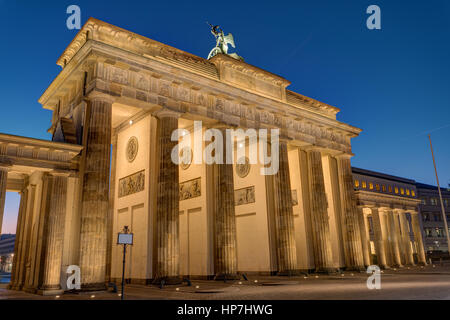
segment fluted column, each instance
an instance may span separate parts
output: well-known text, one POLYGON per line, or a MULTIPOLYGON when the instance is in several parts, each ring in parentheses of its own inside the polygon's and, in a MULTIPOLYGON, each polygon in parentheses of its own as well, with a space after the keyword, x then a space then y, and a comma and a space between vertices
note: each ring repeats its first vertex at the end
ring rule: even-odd
POLYGON ((308 160, 308 172, 310 187, 310 202, 311 212, 309 212, 312 229, 314 259, 316 272, 331 272, 337 270, 333 265, 331 246, 330 235, 329 219, 327 210, 328 206, 325 190, 323 171, 321 155, 320 151, 314 150, 307 150, 308 160))
POLYGON ((28 190, 26 188, 20 192, 20 200, 18 216, 16 231, 16 236, 14 250, 13 264, 12 267, 10 284, 8 285, 8 289, 17 290, 21 290, 19 273, 21 261, 20 256, 21 256, 23 239, 24 233, 23 228, 25 221, 28 194, 28 190))
POLYGON ((367 234, 366 218, 365 218, 363 210, 363 206, 358 206, 357 208, 358 212, 359 228, 361 235, 361 239, 363 255, 364 263, 365 266, 369 266, 371 264, 370 253, 370 241, 367 234))
MULTIPOLYGON (((231 279, 236 277, 237 272, 236 229, 235 204, 234 197, 234 187, 233 164, 226 164, 227 155, 227 151, 224 145, 223 156, 223 164, 212 164, 214 195, 214 232, 215 236, 214 245, 214 266, 215 278, 219 280, 224 278, 231 279)), ((216 128, 222 133, 224 140, 226 136, 226 128, 222 126, 216 128)))
POLYGON ((66 214, 67 184, 68 179, 67 175, 52 175, 49 179, 51 182, 51 194, 48 215, 46 219, 44 227, 45 233, 45 242, 43 268, 43 278, 39 293, 46 295, 49 294, 56 294, 62 292, 60 284, 60 280, 62 260, 63 250, 65 218, 66 214))
POLYGON ((27 269, 27 264, 30 251, 31 243, 32 220, 34 209, 35 204, 36 184, 29 184, 27 187, 27 204, 23 223, 22 230, 23 235, 21 239, 21 249, 19 258, 18 269, 18 289, 22 289, 24 287, 26 278, 27 270, 30 266, 27 269))
POLYGON ((392 260, 393 266, 398 267, 402 266, 401 258, 400 256, 399 237, 398 232, 394 218, 394 214, 393 210, 388 210, 386 214, 387 219, 388 231, 388 237, 390 245, 391 250, 392 260))
POLYGON ((86 113, 86 125, 84 129, 84 169, 82 191, 82 200, 80 242, 80 255, 81 285, 83 290, 101 290, 105 288, 107 237, 108 201, 109 187, 110 159, 111 131, 111 117, 112 101, 103 96, 92 96, 88 102, 86 113))
POLYGON ((294 220, 292 204, 292 198, 290 178, 287 145, 285 141, 279 141, 279 170, 274 176, 274 200, 275 216, 277 243, 278 269, 279 274, 291 275, 297 267, 296 245, 295 238, 294 220))
POLYGON ((402 243, 403 251, 405 259, 405 264, 408 265, 414 265, 414 261, 413 254, 411 246, 410 232, 409 228, 409 224, 406 217, 406 213, 404 211, 397 213, 399 214, 400 224, 402 239, 402 243))
POLYGON ((379 267, 386 268, 387 266, 385 246, 384 241, 384 237, 382 224, 383 224, 381 213, 379 212, 379 208, 373 207, 372 209, 371 207, 373 225, 374 231, 374 236, 376 252, 378 262, 377 263, 379 267))
POLYGON ((112 139, 112 146, 111 169, 110 179, 109 202, 108 214, 107 225, 107 241, 106 264, 106 280, 107 282, 111 281, 111 271, 112 257, 113 245, 112 247, 113 239, 113 230, 114 212, 114 208, 116 179, 116 175, 117 153, 117 134, 112 139))
POLYGON ((364 270, 364 262, 363 249, 361 241, 361 234, 360 225, 353 186, 353 178, 351 168, 350 157, 346 155, 337 158, 339 175, 339 179, 341 195, 342 219, 341 217, 345 257, 346 269, 360 270, 364 270))
POLYGON ((159 163, 156 222, 157 246, 156 282, 163 280, 170 283, 175 283, 179 282, 180 271, 179 218, 179 172, 178 165, 173 162, 171 158, 172 149, 177 145, 178 141, 171 141, 172 132, 178 128, 178 120, 179 114, 165 109, 163 109, 156 114, 158 120, 158 137, 159 163))
POLYGON ((6 195, 6 190, 8 174, 8 168, 2 167, 0 167, 0 234, 1 234, 3 218, 4 214, 4 210, 6 195))
POLYGON ((413 229, 414 237, 416 243, 418 259, 418 263, 422 265, 426 265, 426 258, 423 241, 420 225, 418 213, 416 212, 411 212, 412 225, 413 229))

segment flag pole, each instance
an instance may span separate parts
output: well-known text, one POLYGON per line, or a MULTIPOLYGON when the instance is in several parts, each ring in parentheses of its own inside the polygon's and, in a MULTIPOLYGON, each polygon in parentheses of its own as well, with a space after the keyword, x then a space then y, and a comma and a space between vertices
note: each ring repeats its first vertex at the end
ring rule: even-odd
POLYGON ((441 209, 442 212, 445 229, 447 241, 448 251, 450 256, 450 239, 446 216, 442 197, 438 176, 435 159, 432 145, 431 138, 430 134, 428 135, 429 139, 431 152, 436 178, 437 185, 440 199, 441 209))

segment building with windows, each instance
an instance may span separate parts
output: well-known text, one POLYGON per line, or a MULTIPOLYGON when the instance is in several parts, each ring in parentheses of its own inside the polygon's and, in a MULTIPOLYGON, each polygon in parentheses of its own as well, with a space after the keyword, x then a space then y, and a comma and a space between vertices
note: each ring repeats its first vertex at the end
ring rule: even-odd
POLYGON ((5 273, 10 273, 12 269, 13 259, 14 255, 15 239, 15 234, 3 234, 1 235, 0 236, 0 273, 4 272, 5 273))
MULTIPOLYGON (((420 183, 416 183, 417 190, 420 201, 419 208, 424 236, 424 243, 426 251, 431 254, 439 252, 448 252, 448 249, 446 235, 441 206, 438 188, 434 186, 420 183)), ((441 190, 447 222, 450 226, 450 189, 441 188, 441 190)))
POLYGON ((363 246, 365 264, 377 264, 384 268, 427 263, 424 249, 418 207, 420 201, 417 195, 417 189, 414 180, 407 179, 381 173, 352 167, 354 187, 359 211, 361 237, 363 246))

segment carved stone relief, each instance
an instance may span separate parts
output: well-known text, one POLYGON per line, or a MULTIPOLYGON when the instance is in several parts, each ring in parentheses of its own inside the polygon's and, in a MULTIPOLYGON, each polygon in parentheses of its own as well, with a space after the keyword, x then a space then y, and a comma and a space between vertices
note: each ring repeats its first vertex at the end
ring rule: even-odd
POLYGON ((239 159, 236 165, 236 174, 241 178, 245 178, 248 174, 250 170, 250 166, 249 159, 246 157, 239 159))
POLYGON ((122 178, 119 180, 119 184, 118 197, 120 198, 126 196, 143 191, 145 188, 145 170, 141 170, 143 171, 138 172, 126 177, 122 178))
POLYGON ((180 201, 190 199, 201 196, 201 179, 200 177, 195 179, 190 180, 180 183, 179 188, 179 199, 180 201))
POLYGON ((236 190, 235 191, 235 206, 243 205, 245 204, 254 203, 255 201, 255 189, 254 185, 249 187, 244 188, 236 190))
POLYGON ((138 147, 139 147, 137 138, 133 136, 128 141, 126 149, 126 157, 127 159, 130 163, 134 161, 137 155, 138 151, 138 147))

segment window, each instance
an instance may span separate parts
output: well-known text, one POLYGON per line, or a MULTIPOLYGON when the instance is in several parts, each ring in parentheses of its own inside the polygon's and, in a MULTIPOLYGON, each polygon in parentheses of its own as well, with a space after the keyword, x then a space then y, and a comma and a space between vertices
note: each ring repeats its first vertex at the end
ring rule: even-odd
POLYGON ((447 208, 449 205, 448 199, 444 199, 444 203, 447 208))
POLYGON ((358 188, 360 184, 359 185, 359 180, 355 180, 354 183, 355 188, 358 188))
POLYGON ((398 195, 399 191, 398 187, 396 187, 394 188, 396 195, 397 193, 398 195))
POLYGON ((443 229, 441 228, 435 228, 436 236, 437 237, 443 237, 443 229))
POLYGON ((364 189, 367 188, 366 181, 362 181, 362 186, 364 189))
POLYGON ((425 233, 426 237, 432 237, 432 229, 428 228, 425 228, 425 233))
POLYGON ((411 190, 411 194, 414 198, 415 196, 415 191, 413 190, 411 190))
POLYGON ((408 189, 406 189, 406 195, 409 196, 410 194, 410 190, 408 189))
POLYGON ((389 192, 392 193, 392 186, 389 185, 388 188, 389 192))
POLYGON ((402 196, 403 194, 404 196, 405 192, 404 188, 400 188, 400 192, 402 196))
POLYGON ((429 199, 431 200, 431 205, 435 206, 436 204, 437 206, 437 200, 438 199, 434 198, 429 199))
POLYGON ((375 186, 377 191, 380 191, 380 185, 377 183, 375 186))
POLYGON ((374 186, 372 182, 370 182, 369 185, 369 189, 372 190, 373 190, 374 186))
POLYGON ((385 192, 386 192, 386 186, 384 185, 382 185, 382 191, 385 192))
POLYGON ((441 221, 440 216, 439 214, 434 214, 434 221, 438 222, 441 221))
POLYGON ((427 204, 426 198, 422 198, 421 201, 422 204, 425 205, 427 204))

